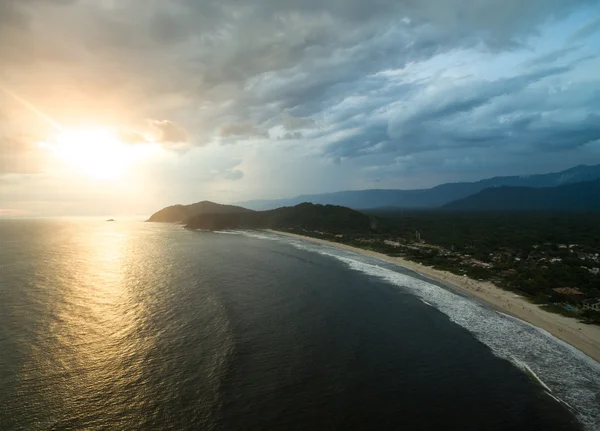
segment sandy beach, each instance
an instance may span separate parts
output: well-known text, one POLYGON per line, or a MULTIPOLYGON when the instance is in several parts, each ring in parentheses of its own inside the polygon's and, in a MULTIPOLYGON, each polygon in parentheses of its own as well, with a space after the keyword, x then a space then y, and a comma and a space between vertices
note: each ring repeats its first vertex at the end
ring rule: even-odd
POLYGON ((600 363, 600 326, 583 324, 574 319, 557 314, 547 312, 512 292, 501 289, 489 282, 482 282, 448 272, 439 270, 411 261, 334 242, 278 231, 269 231, 273 233, 351 251, 397 264, 431 279, 451 285, 503 312, 507 313, 545 330, 581 351, 600 363))

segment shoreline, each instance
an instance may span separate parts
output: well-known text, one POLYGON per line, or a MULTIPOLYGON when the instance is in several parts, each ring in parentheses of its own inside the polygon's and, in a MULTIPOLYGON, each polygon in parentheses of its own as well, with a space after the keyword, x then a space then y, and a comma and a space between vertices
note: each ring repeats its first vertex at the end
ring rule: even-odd
POLYGON ((569 344, 599 363, 600 363, 600 326, 580 323, 575 319, 546 311, 513 292, 502 289, 489 282, 478 281, 473 279, 430 267, 398 257, 393 257, 380 253, 326 240, 285 232, 267 229, 267 231, 278 235, 294 238, 349 251, 393 263, 415 272, 424 277, 449 286, 475 299, 479 300, 497 310, 517 318, 548 332, 557 338, 569 344))

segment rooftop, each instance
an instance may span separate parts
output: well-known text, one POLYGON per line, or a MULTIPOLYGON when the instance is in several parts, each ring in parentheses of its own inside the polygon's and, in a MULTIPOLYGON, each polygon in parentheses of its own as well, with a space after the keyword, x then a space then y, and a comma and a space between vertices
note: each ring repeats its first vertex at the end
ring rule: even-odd
POLYGON ((565 295, 584 295, 584 293, 575 288, 565 287, 561 287, 563 288, 554 288, 553 291, 565 295))

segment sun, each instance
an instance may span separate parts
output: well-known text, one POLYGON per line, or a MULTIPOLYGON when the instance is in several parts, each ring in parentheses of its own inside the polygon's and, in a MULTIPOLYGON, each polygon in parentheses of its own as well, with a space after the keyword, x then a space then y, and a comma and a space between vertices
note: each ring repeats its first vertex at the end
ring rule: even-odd
POLYGON ((59 159, 71 168, 93 179, 100 180, 114 180, 122 178, 128 171, 139 156, 133 145, 123 143, 118 137, 116 132, 109 128, 80 128, 82 129, 63 130, 39 145, 48 149, 59 159))

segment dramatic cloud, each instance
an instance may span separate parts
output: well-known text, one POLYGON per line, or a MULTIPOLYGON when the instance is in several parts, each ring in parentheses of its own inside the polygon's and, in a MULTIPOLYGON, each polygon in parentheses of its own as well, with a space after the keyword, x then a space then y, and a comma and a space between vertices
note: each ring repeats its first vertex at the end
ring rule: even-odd
POLYGON ((227 124, 222 127, 220 131, 220 137, 261 137, 268 138, 268 133, 259 131, 256 127, 249 123, 242 123, 240 124, 227 124))
POLYGON ((600 23, 598 0, 372 0, 280 0, 220 0, 132 0, 127 2, 88 0, 0 0, 0 163, 0 175, 41 173, 46 162, 34 142, 55 131, 52 121, 62 125, 105 124, 118 128, 121 141, 131 144, 160 143, 162 160, 146 167, 159 182, 182 188, 181 200, 200 200, 208 190, 220 190, 231 200, 360 187, 419 187, 447 181, 508 173, 519 167, 527 168, 532 156, 546 164, 535 167, 543 172, 583 162, 600 163, 598 146, 600 23))
POLYGON ((295 117, 291 115, 287 112, 282 113, 282 124, 285 129, 291 131, 302 129, 311 128, 315 127, 315 121, 309 118, 295 117))
POLYGON ((303 138, 305 136, 300 132, 287 132, 289 133, 285 133, 280 139, 287 140, 299 140, 303 138))
POLYGON ((179 126, 170 121, 166 120, 161 121, 155 120, 149 120, 151 127, 155 133, 156 141, 165 144, 180 144, 187 143, 189 139, 189 133, 179 126))
POLYGON ((572 41, 584 39, 600 31, 600 18, 597 18, 591 21, 590 21, 577 30, 571 37, 572 41))
POLYGON ((582 47, 578 45, 576 46, 566 46, 559 49, 554 50, 550 52, 534 58, 525 63, 529 66, 541 66, 554 63, 556 61, 570 54, 575 52, 582 47))

